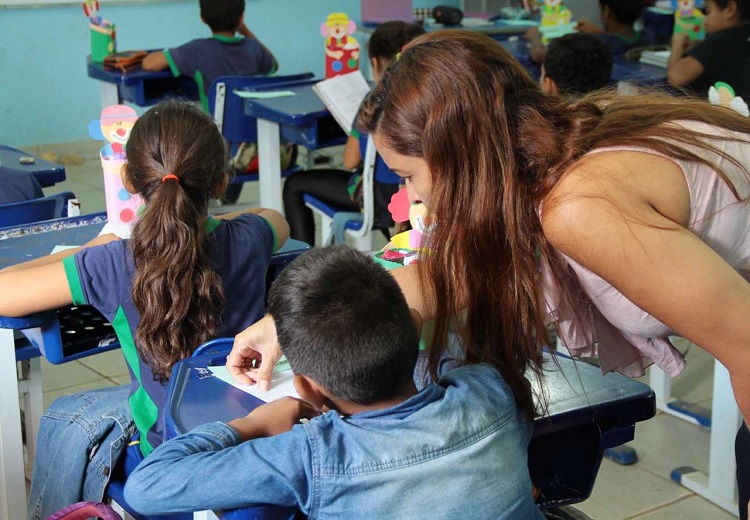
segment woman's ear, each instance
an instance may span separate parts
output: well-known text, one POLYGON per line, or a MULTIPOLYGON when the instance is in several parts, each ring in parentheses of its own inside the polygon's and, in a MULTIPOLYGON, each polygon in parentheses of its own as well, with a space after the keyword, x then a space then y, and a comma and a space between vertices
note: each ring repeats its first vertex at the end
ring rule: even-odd
POLYGON ((228 186, 229 182, 229 175, 226 173, 224 173, 220 182, 214 188, 211 193, 211 197, 217 199, 221 197, 225 192, 228 186))

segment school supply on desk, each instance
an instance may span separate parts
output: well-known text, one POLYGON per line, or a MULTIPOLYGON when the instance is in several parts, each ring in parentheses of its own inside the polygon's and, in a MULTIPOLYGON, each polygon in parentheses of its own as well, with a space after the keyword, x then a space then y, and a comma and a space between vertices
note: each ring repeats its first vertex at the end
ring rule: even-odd
POLYGON ((99 16, 99 0, 86 0, 83 4, 83 11, 89 20, 91 52, 91 62, 102 62, 105 57, 115 52, 116 48, 116 43, 115 24, 99 16))
POLYGON ((324 80, 313 85, 313 89, 347 135, 351 133, 352 127, 360 105, 371 89, 360 70, 351 73, 324 80))
POLYGON ((250 394, 267 403, 287 396, 296 398, 300 397, 293 384, 294 375, 286 358, 282 356, 274 368, 274 372, 272 378, 272 385, 270 390, 266 391, 259 390, 256 385, 246 385, 236 382, 225 366, 209 366, 208 368, 214 376, 231 385, 245 392, 250 394))
POLYGON ((284 90, 262 91, 260 92, 236 89, 232 92, 239 97, 247 99, 271 99, 275 98, 284 97, 294 96, 296 94, 292 91, 288 90, 284 90))
POLYGON ((352 36, 356 31, 356 23, 345 13, 331 13, 320 26, 320 31, 325 40, 325 77, 329 78, 349 73, 359 69, 359 63, 360 47, 358 41, 352 36))
POLYGON ((125 72, 140 65, 148 53, 145 51, 124 51, 111 54, 105 57, 103 61, 103 66, 107 69, 116 69, 125 72))
POLYGON ((646 50, 641 52, 639 60, 640 62, 660 67, 666 68, 671 52, 670 50, 656 51, 652 51, 646 50))

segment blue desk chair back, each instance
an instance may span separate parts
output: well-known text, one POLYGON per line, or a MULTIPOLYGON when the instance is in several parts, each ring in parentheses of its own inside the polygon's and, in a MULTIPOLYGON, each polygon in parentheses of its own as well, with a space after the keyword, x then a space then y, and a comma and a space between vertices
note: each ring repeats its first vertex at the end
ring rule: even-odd
POLYGON ((72 192, 62 192, 57 194, 46 197, 20 202, 0 205, 0 228, 4 228, 67 217, 68 213, 67 209, 68 201, 76 197, 72 192))
MULTIPOLYGON (((222 76, 216 79, 211 86, 208 97, 209 103, 209 110, 224 137, 230 145, 230 150, 233 155, 240 143, 257 143, 257 119, 244 114, 244 100, 233 92, 261 86, 279 85, 281 87, 288 83, 313 78, 312 72, 294 75, 280 76, 222 76)), ((239 174, 232 180, 236 183, 258 181, 258 172, 246 174, 239 174)), ((286 176, 299 169, 293 163, 291 167, 282 172, 282 176, 286 176)))

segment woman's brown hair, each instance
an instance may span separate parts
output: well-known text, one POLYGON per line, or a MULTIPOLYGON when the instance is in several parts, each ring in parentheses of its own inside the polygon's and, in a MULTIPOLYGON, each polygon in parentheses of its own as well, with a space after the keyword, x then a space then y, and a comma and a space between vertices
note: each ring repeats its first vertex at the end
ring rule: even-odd
POLYGON ((127 158, 126 177, 133 189, 144 197, 146 205, 133 228, 130 243, 135 270, 132 286, 132 300, 140 315, 136 338, 137 349, 152 369, 156 379, 167 380, 173 364, 191 355, 197 346, 216 335, 224 302, 224 294, 220 279, 209 264, 206 226, 208 201, 222 185, 227 169, 227 154, 223 138, 210 117, 189 103, 167 101, 148 111, 134 125, 126 148, 127 158))
POLYGON ((678 120, 695 120, 750 134, 750 121, 727 110, 696 101, 662 95, 620 96, 610 92, 590 95, 571 105, 556 96, 543 94, 520 64, 496 42, 485 36, 465 31, 451 30, 430 33, 416 38, 405 47, 399 59, 390 63, 382 78, 363 104, 357 123, 362 130, 374 134, 387 147, 400 154, 425 159, 431 171, 432 185, 429 210, 435 221, 420 274, 425 297, 435 302, 436 324, 430 351, 430 371, 434 378, 452 319, 465 307, 465 316, 457 324, 465 353, 465 363, 487 362, 496 366, 513 390, 520 407, 532 416, 535 412, 532 392, 524 375, 529 369, 541 375, 541 345, 547 343, 541 286, 538 271, 538 253, 548 257, 552 252, 543 235, 537 208, 563 173, 592 148, 619 145, 647 147, 671 157, 708 163, 691 145, 716 154, 742 167, 704 139, 709 136, 666 123, 678 120))

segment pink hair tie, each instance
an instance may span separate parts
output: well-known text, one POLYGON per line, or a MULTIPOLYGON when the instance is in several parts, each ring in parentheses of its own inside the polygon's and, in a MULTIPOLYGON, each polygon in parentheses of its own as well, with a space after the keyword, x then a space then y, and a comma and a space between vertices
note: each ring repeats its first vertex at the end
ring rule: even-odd
POLYGON ((179 179, 176 175, 169 173, 171 174, 167 174, 162 177, 162 181, 163 183, 168 180, 174 180, 178 182, 179 184, 179 179))

